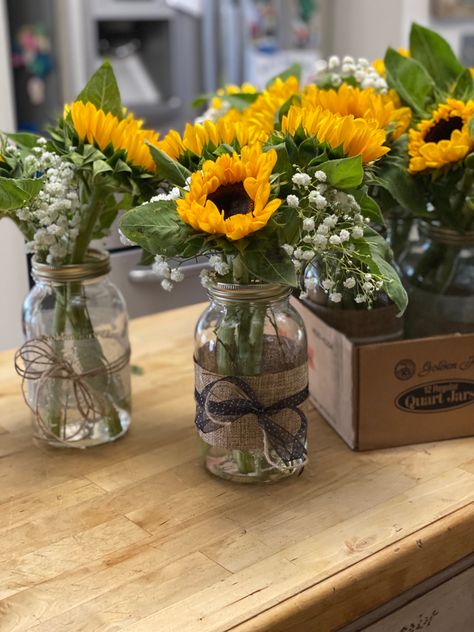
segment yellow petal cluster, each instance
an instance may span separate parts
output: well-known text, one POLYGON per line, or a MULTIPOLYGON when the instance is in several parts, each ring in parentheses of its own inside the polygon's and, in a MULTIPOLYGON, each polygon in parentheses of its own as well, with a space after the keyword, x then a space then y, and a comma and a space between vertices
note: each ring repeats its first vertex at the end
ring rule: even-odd
POLYGON ((464 159, 467 154, 474 149, 474 142, 470 136, 467 123, 474 114, 474 99, 465 103, 455 99, 448 99, 445 103, 440 104, 432 114, 431 119, 421 121, 415 129, 410 130, 408 150, 410 158, 409 167, 409 172, 413 174, 429 170, 442 168, 447 165, 454 164, 464 159))
MULTIPOLYGON (((223 143, 231 143, 236 139, 241 147, 265 142, 274 130, 275 114, 284 102, 291 96, 298 93, 299 83, 297 77, 291 76, 285 80, 276 79, 271 86, 262 92, 255 101, 242 111, 232 108, 214 123, 208 120, 201 123, 187 124, 182 137, 176 130, 172 130, 158 143, 158 147, 176 161, 187 149, 198 155, 201 155, 203 148, 210 143, 217 145, 223 143)), ((249 87, 246 92, 251 92, 249 87)))
POLYGON ((307 86, 302 93, 302 106, 310 108, 322 108, 336 114, 347 115, 352 115, 356 118, 362 118, 376 121, 379 128, 394 128, 393 135, 394 139, 398 138, 409 126, 411 118, 411 110, 407 107, 400 107, 400 102, 397 94, 393 91, 385 95, 376 92, 372 87, 363 89, 346 84, 342 84, 337 90, 332 89, 326 90, 321 89, 314 85, 307 86))
POLYGON ((156 146, 176 161, 187 149, 199 156, 202 154, 204 148, 210 144, 217 146, 223 143, 231 144, 235 139, 242 146, 266 140, 267 136, 257 125, 245 125, 239 121, 232 121, 225 118, 217 120, 216 124, 209 120, 193 124, 187 123, 182 137, 177 131, 171 130, 156 146))
POLYGON ((177 211, 183 221, 199 231, 216 235, 224 235, 230 240, 235 241, 263 228, 280 205, 282 200, 276 199, 270 200, 270 175, 277 159, 276 151, 262 152, 261 145, 243 146, 240 157, 237 153, 221 155, 214 161, 205 161, 201 171, 195 171, 191 177, 190 188, 184 198, 177 200, 177 211), (226 190, 231 194, 240 184, 243 199, 242 212, 232 212, 229 217, 228 209, 220 207, 212 199, 225 199, 226 190))
POLYGON ((90 102, 84 103, 78 100, 64 110, 66 116, 69 112, 75 130, 80 140, 93 144, 103 151, 110 144, 115 151, 121 149, 126 151, 126 160, 131 164, 142 168, 152 173, 155 169, 155 165, 146 141, 156 145, 160 136, 152 130, 142 129, 143 121, 135 119, 131 113, 121 120, 111 113, 98 108, 90 102))
POLYGON ((386 132, 380 128, 375 120, 367 120, 348 115, 335 114, 320 107, 312 108, 303 108, 299 106, 292 106, 283 118, 282 123, 282 132, 294 135, 301 127, 308 136, 315 136, 319 142, 326 142, 334 149, 342 147, 346 156, 354 156, 361 155, 364 163, 370 162, 379 158, 391 150, 384 145, 386 138, 386 132))

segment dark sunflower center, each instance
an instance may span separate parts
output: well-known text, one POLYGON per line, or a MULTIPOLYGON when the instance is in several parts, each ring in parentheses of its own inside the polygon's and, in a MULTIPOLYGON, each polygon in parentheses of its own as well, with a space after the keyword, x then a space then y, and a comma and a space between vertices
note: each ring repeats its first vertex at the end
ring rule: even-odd
POLYGON ((442 140, 449 140, 453 131, 462 129, 463 125, 463 121, 461 117, 454 116, 448 119, 440 119, 429 131, 424 138, 425 142, 432 142, 436 143, 442 140))
POLYGON ((224 218, 227 219, 237 214, 245 214, 253 212, 254 205, 253 201, 246 192, 242 183, 236 183, 234 184, 222 185, 213 193, 207 196, 216 206, 219 210, 224 212, 224 218))

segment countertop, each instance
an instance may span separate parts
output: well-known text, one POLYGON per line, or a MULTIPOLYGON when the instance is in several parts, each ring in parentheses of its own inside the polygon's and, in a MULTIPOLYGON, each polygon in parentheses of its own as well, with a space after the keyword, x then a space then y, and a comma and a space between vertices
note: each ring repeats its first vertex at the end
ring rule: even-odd
POLYGON ((201 632, 248 631, 325 632, 349 623, 473 552, 474 548, 474 438, 361 453, 352 452, 313 410, 310 420, 309 447, 310 462, 302 476, 267 486, 241 486, 210 477, 200 464, 194 423, 192 347, 193 326, 203 306, 198 305, 131 321, 132 361, 145 371, 133 377, 134 408, 132 426, 127 436, 113 444, 84 451, 40 448, 33 445, 29 413, 21 397, 19 377, 13 371, 13 350, 0 354, 0 630, 71 631, 201 632))

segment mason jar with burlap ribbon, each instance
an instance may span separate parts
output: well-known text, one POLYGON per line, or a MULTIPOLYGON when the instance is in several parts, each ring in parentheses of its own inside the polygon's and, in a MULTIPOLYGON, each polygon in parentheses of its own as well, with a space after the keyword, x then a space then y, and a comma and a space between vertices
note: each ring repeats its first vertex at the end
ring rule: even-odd
POLYGON ((212 473, 223 478, 241 482, 272 482, 288 476, 301 473, 307 460, 307 427, 306 404, 308 393, 307 346, 304 326, 298 314, 289 303, 290 289, 276 284, 261 284, 245 285, 217 283, 209 288, 210 304, 201 316, 196 326, 195 349, 195 378, 196 426, 201 442, 205 467, 212 473))

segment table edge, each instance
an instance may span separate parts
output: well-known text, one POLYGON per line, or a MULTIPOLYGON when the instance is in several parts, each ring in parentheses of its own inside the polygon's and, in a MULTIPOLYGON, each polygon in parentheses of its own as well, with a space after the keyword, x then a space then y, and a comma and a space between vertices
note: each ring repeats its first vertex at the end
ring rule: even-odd
POLYGON ((474 501, 450 513, 367 557, 288 598, 249 619, 229 628, 229 632, 312 632, 316 629, 336 630, 373 610, 474 552, 474 501), (324 619, 325 628, 315 628, 316 624, 322 625, 324 619), (396 575, 398 582, 392 581, 396 575), (357 581, 357 590, 353 589, 357 581))

